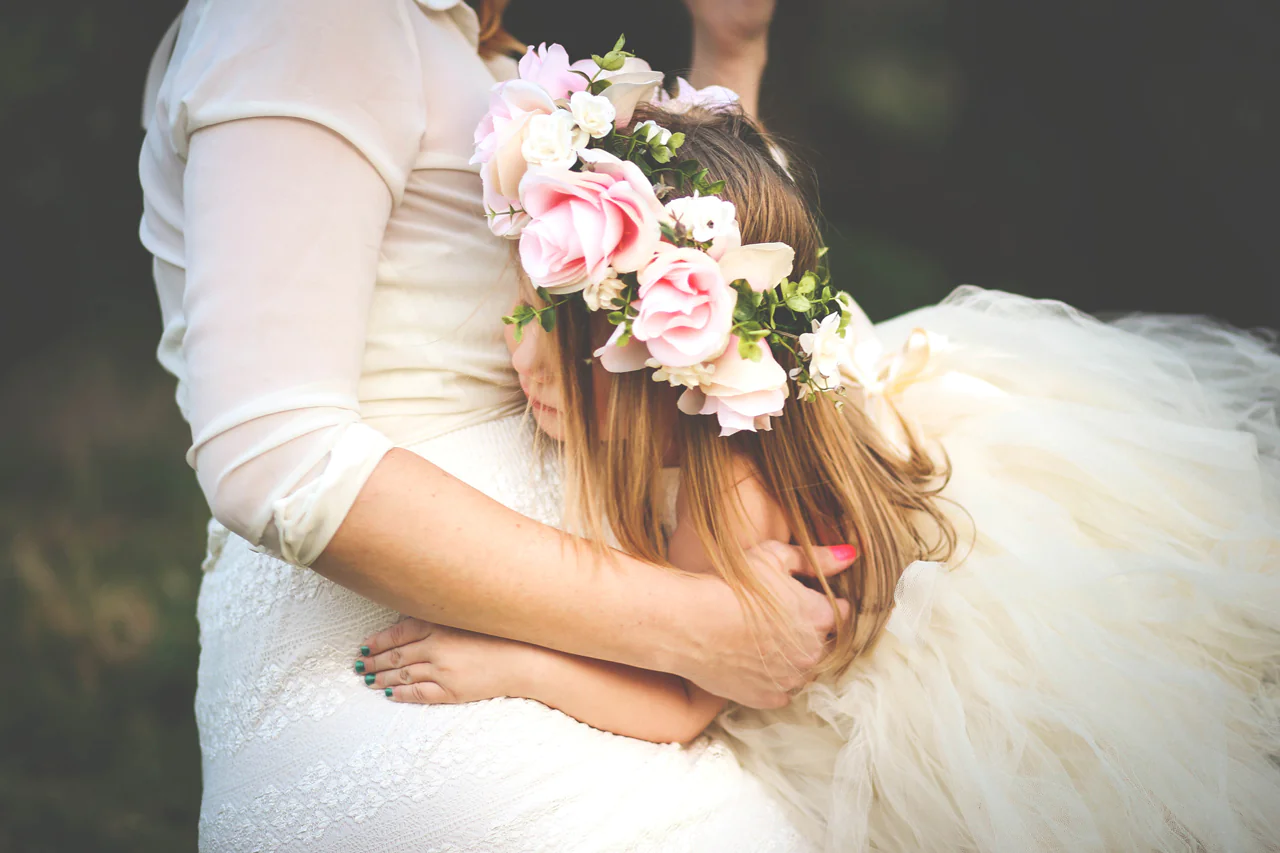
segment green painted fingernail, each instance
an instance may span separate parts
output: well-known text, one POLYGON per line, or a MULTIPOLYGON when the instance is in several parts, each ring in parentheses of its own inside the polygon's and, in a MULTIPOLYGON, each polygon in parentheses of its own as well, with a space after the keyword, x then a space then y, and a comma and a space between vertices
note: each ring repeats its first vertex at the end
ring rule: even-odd
POLYGON ((364 679, 366 685, 373 685, 377 675, 371 674, 365 674, 364 679))
POLYGON ((355 671, 357 673, 363 673, 366 667, 364 661, 357 660, 354 665, 355 671))
POLYGON ((360 648, 360 655, 366 657, 370 655, 370 648, 363 644, 360 648))
POLYGON ((387 687, 384 691, 385 696, 389 698, 393 697, 393 690, 391 687, 387 687))

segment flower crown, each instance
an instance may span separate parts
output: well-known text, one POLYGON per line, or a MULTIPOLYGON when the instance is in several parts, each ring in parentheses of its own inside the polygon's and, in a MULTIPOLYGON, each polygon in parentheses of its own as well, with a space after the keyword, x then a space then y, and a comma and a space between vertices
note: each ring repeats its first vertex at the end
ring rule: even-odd
POLYGON ((625 132, 638 105, 649 102, 677 114, 693 108, 720 109, 738 97, 720 86, 697 90, 681 78, 674 97, 661 89, 663 75, 627 51, 622 36, 607 54, 571 64, 562 45, 531 47, 519 63, 519 77, 494 86, 489 110, 476 130, 474 164, 480 164, 487 218, 494 234, 519 241, 520 261, 543 302, 542 308, 521 304, 503 322, 515 326, 517 341, 529 322, 553 331, 556 307, 579 293, 590 311, 605 311, 615 329, 607 344, 593 353, 611 373, 653 368, 653 379, 686 388, 677 405, 686 414, 716 415, 723 435, 770 428, 770 418, 781 416, 791 379, 801 398, 839 388, 851 374, 853 347, 847 332, 869 324, 851 299, 831 288, 821 249, 819 270, 791 279, 795 250, 782 242, 742 245, 734 204, 718 196, 725 186, 695 160, 678 156, 685 137, 647 120, 625 132), (790 352, 799 366, 787 373, 774 357, 773 346, 790 352))

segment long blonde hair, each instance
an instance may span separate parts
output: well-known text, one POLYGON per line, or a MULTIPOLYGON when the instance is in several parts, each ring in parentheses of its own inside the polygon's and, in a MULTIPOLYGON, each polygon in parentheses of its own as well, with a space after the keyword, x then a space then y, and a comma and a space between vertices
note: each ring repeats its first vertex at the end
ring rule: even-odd
MULTIPOLYGON (((756 617, 779 620, 778 605, 749 567, 737 538, 744 521, 734 479, 746 464, 782 511, 795 540, 811 556, 816 546, 856 542, 860 556, 850 570, 820 586, 830 599, 845 598, 851 603, 849 619, 840 625, 825 666, 838 672, 872 644, 887 620, 901 571, 915 559, 948 559, 955 548, 955 530, 938 506, 937 494, 947 479, 946 462, 932 458, 913 435, 905 457, 887 442, 856 404, 839 405, 826 393, 809 402, 791 400, 771 431, 720 437, 714 417, 675 415, 675 392, 643 371, 610 376, 605 383, 590 357, 609 330, 576 299, 560 307, 555 341, 563 383, 563 422, 568 508, 586 536, 602 544, 610 531, 624 550, 652 562, 665 562, 659 472, 672 444, 681 449, 680 473, 692 524, 715 569, 756 617)), ((634 120, 652 119, 687 138, 679 154, 696 159, 726 184, 723 195, 737 207, 743 243, 782 241, 796 249, 796 275, 818 266, 821 238, 813 213, 796 183, 771 153, 772 139, 741 112, 695 110, 678 116, 645 106, 634 120)), ((785 369, 795 365, 780 357, 785 369)))

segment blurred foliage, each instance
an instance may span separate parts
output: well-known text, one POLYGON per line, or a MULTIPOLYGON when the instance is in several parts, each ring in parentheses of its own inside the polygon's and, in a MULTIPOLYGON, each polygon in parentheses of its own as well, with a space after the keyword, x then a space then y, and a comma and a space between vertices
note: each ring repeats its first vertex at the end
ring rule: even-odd
POLYGON ((207 509, 182 458, 189 435, 172 402, 172 384, 151 371, 132 377, 120 362, 104 359, 96 346, 88 351, 71 348, 29 368, 0 387, 9 412, 0 425, 0 641, 20 664, 0 708, 5 747, 0 756, 0 851, 76 851, 194 850, 194 825, 199 805, 199 754, 192 711, 197 645, 194 611, 207 509))
MULTIPOLYGON (((151 358, 160 327, 147 256, 136 240, 139 94, 151 51, 180 7, 178 0, 131 0, 127 8, 85 0, 55 4, 5 4, 0 13, 0 194, 17 220, 0 230, 6 298, 0 325, 0 634, 18 669, 0 704, 0 852, 193 850, 199 799, 199 754, 192 711, 198 645, 194 613, 207 510, 182 456, 190 437, 172 402, 173 385, 151 358)), ((958 283, 973 283, 1062 298, 1093 311, 1139 308, 1216 313, 1237 323, 1280 325, 1280 252, 1273 239, 1280 55, 1272 46, 1280 5, 1271 0, 1032 3, 1019 0, 779 0, 762 108, 765 121, 788 140, 798 173, 814 173, 834 275, 878 319, 937 300, 958 283)), ((687 66, 690 41, 680 0, 661 0, 584 17, 576 0, 513 0, 510 28, 528 41, 562 41, 577 56, 609 46, 622 29, 635 50, 661 69, 687 66)))

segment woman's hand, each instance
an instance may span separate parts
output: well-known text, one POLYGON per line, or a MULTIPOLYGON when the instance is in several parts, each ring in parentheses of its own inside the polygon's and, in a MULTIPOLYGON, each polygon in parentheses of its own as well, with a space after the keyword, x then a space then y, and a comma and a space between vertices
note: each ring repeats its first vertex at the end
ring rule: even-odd
POLYGON ((521 696, 528 691, 523 688, 540 649, 524 643, 446 627, 409 617, 368 639, 356 664, 356 669, 371 688, 382 690, 393 701, 424 704, 456 704, 508 696, 521 696))
MULTIPOLYGON (((790 700, 790 693, 812 680, 811 670, 824 656, 828 636, 834 631, 837 616, 825 596, 801 584, 794 576, 836 575, 845 570, 857 557, 857 549, 850 545, 815 549, 821 565, 809 566, 801 548, 768 540, 747 551, 748 563, 769 587, 791 619, 791 626, 750 623, 730 588, 716 578, 704 575, 690 576, 690 581, 703 586, 690 594, 701 597, 696 607, 701 618, 691 626, 682 646, 669 649, 675 657, 669 669, 711 693, 751 707, 766 709, 784 707, 790 700)), ((848 618, 848 602, 838 599, 839 619, 848 618)))
MULTIPOLYGON (((793 575, 833 575, 845 570, 858 554, 852 546, 816 549, 821 565, 809 566, 800 547, 765 541, 747 552, 748 562, 775 594, 792 621, 790 628, 760 624, 754 631, 736 597, 722 581, 710 575, 684 575, 686 600, 671 602, 673 611, 689 614, 681 634, 668 637, 666 646, 655 656, 664 663, 653 668, 680 675, 713 694, 756 708, 778 708, 789 703, 790 692, 806 684, 825 650, 825 639, 834 629, 836 616, 825 596, 802 585, 793 575)), ((409 617, 368 639, 356 666, 373 688, 392 688, 394 700, 434 704, 529 694, 528 682, 537 665, 540 647, 439 626, 409 617)), ((847 617, 848 602, 839 601, 841 619, 847 617)))
POLYGON ((736 92, 745 111, 753 116, 757 113, 760 85, 767 58, 767 34, 775 7, 775 0, 684 0, 693 21, 693 52, 689 82, 699 88, 714 85, 724 86, 736 92))

